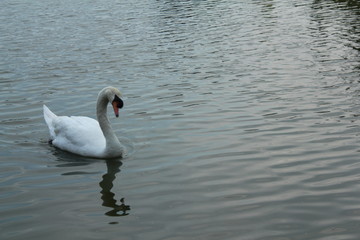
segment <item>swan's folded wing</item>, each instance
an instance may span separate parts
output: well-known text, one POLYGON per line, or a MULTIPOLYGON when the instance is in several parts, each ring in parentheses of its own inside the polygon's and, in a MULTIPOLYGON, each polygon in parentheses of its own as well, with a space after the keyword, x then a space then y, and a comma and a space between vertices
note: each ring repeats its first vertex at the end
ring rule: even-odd
POLYGON ((104 150, 106 145, 105 139, 98 122, 94 119, 86 117, 70 117, 62 116, 53 121, 54 131, 56 136, 53 142, 54 145, 65 150, 66 150, 83 155, 87 155, 92 152, 100 152, 104 150))

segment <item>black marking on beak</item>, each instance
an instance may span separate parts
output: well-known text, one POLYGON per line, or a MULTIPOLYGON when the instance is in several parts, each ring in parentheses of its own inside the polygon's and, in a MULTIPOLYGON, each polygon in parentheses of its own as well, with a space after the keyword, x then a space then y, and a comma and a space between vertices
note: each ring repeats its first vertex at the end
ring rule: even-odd
POLYGON ((124 103, 116 94, 113 101, 113 103, 116 102, 117 103, 117 107, 121 109, 122 107, 123 109, 124 103))

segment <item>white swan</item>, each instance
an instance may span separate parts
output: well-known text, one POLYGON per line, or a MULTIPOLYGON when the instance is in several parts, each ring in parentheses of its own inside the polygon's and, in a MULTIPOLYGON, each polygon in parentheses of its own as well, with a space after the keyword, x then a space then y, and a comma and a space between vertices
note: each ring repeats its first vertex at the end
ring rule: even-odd
POLYGON ((98 96, 96 110, 98 122, 97 120, 91 118, 79 116, 73 116, 69 117, 65 116, 58 116, 51 112, 47 106, 43 105, 44 117, 45 121, 49 128, 50 134, 50 141, 54 146, 67 151, 84 156, 100 158, 109 158, 122 157, 125 153, 125 147, 120 142, 114 133, 107 117, 107 106, 110 101, 112 105, 117 118, 119 114, 119 108, 123 108, 123 102, 120 98, 121 94, 119 90, 113 87, 106 87, 101 90, 98 96))

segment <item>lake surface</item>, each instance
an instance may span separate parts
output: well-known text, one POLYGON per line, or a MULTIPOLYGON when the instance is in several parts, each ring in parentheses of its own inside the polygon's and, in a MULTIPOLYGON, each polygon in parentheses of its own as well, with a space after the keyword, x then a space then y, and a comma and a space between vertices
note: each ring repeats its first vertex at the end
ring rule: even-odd
POLYGON ((168 240, 267 239, 360 239, 360 1, 310 0, 299 1, 263 0, 182 0, 178 1, 160 0, 125 1, 121 0, 54 1, 1 0, 0 5, 0 136, 0 239, 129 239, 168 240), (96 94, 107 85, 117 86, 123 93, 125 105, 118 120, 111 115, 110 119, 117 134, 128 150, 126 158, 108 161, 81 157, 55 149, 48 144, 48 131, 42 116, 42 104, 46 105, 59 115, 80 115, 95 117, 96 94))

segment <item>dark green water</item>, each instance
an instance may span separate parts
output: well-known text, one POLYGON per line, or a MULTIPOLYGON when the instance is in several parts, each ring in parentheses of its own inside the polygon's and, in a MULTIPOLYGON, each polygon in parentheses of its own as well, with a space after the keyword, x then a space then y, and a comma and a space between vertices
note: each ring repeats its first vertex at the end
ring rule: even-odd
POLYGON ((360 239, 360 3, 356 1, 283 1, 161 0, 125 1, 119 0, 53 1, 2 0, 0 4, 0 221, 0 239, 151 239, 155 240, 206 239, 267 239, 360 239), (124 96, 125 106, 118 119, 111 118, 113 128, 129 151, 127 158, 111 161, 82 158, 53 148, 47 144, 48 132, 42 116, 42 105, 46 104, 58 115, 81 115, 95 117, 95 104, 98 91, 108 84, 120 88, 124 96))

